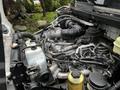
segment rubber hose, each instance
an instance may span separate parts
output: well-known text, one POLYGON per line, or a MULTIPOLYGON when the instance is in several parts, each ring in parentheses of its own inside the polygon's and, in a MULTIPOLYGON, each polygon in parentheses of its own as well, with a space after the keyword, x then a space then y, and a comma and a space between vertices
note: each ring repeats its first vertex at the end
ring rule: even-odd
POLYGON ((118 90, 116 89, 120 88, 120 81, 118 81, 115 85, 110 88, 109 90, 118 90))

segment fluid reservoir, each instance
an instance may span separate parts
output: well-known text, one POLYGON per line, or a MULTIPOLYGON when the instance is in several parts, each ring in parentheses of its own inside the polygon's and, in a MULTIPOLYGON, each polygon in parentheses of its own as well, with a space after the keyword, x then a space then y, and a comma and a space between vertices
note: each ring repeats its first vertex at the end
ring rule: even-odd
POLYGON ((74 72, 70 72, 68 76, 68 90, 83 90, 84 78, 83 74, 82 74, 78 71, 72 71, 74 72))

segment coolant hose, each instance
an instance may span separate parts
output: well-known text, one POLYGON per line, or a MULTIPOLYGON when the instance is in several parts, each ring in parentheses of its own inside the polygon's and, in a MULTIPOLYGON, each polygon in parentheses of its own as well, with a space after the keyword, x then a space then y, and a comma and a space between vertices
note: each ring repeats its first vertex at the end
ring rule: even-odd
POLYGON ((74 36, 78 36, 82 34, 81 32, 83 31, 81 30, 78 28, 79 29, 73 28, 71 29, 63 29, 61 33, 62 33, 62 36, 68 38, 66 37, 74 36))
POLYGON ((57 17, 55 21, 59 21, 57 22, 59 23, 64 20, 66 20, 66 19, 75 21, 88 26, 94 26, 94 24, 86 21, 78 18, 71 15, 62 15, 58 17, 58 19, 57 17), (61 19, 60 21, 58 20, 61 19), (64 18, 65 17, 67 18, 64 18))

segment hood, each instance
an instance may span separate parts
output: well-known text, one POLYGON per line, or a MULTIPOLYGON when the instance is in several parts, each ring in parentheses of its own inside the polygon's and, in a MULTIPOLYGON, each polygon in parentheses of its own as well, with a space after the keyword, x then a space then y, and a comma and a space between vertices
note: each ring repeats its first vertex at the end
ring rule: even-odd
POLYGON ((103 6, 111 8, 120 9, 120 0, 75 0, 77 1, 81 1, 91 3, 98 6, 103 6))

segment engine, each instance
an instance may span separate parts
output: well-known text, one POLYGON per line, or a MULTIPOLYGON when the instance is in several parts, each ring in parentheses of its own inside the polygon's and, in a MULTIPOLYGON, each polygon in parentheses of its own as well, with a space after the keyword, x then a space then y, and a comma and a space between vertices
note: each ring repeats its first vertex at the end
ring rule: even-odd
POLYGON ((120 56, 117 54, 113 52, 113 41, 107 38, 106 35, 106 31, 100 27, 99 26, 98 24, 86 21, 79 18, 75 16, 69 14, 61 15, 56 18, 50 25, 38 32, 34 35, 29 34, 31 33, 20 32, 16 32, 13 38, 11 65, 11 74, 10 78, 12 79, 15 86, 16 90, 115 90, 119 90, 120 82, 119 72, 120 68, 120 59, 119 61, 120 56))

